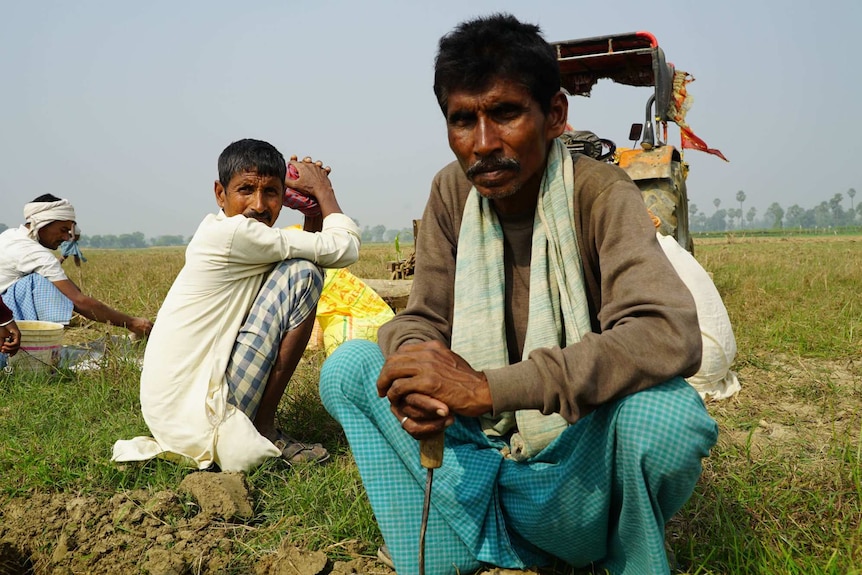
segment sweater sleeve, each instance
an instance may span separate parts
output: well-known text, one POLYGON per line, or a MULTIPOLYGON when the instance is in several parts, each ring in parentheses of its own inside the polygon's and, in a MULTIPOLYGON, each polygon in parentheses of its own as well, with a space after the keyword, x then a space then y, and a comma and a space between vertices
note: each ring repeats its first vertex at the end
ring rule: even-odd
POLYGON ((407 307, 378 330, 378 341, 384 355, 388 356, 405 343, 437 340, 449 346, 451 339, 451 320, 454 303, 454 282, 457 239, 460 227, 462 196, 466 197, 471 187, 457 163, 452 163, 437 174, 433 180, 429 199, 426 205, 416 243, 416 269, 407 307))
POLYGON ((594 194, 586 194, 581 200, 579 242, 586 241, 580 247, 586 274, 595 278, 591 309, 598 310, 593 323, 599 327, 574 345, 534 350, 525 361, 485 372, 490 384, 495 413, 523 408, 538 409, 547 414, 557 412, 570 422, 574 422, 604 403, 655 385, 675 376, 686 376, 695 373, 701 362, 701 341, 694 300, 660 248, 639 191, 627 178, 615 178, 594 194))
POLYGON ((306 259, 324 267, 337 268, 349 266, 357 261, 360 243, 360 235, 358 227, 350 218, 342 214, 331 214, 323 220, 322 231, 313 233, 295 229, 271 228, 252 219, 236 215, 235 230, 229 251, 230 258, 236 262, 253 264, 270 263, 286 259, 297 258, 306 259))

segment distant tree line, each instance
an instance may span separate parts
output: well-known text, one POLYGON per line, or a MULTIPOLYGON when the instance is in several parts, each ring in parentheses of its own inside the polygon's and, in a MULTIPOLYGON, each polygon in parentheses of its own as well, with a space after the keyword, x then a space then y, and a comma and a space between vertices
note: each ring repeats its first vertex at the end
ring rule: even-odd
MULTIPOLYGON (((84 248, 109 249, 131 249, 153 247, 182 246, 187 245, 191 238, 180 235, 161 235, 156 237, 146 238, 142 232, 114 235, 93 235, 83 234, 78 244, 84 248)), ((361 229, 361 240, 366 243, 394 243, 396 236, 400 244, 408 244, 414 241, 412 228, 394 229, 387 229, 384 225, 366 226, 361 229)), ((0 233, 8 229, 7 225, 0 223, 0 233)))
POLYGON ((134 233, 115 235, 83 235, 78 243, 83 247, 113 249, 131 249, 151 247, 180 246, 184 246, 188 243, 188 239, 181 235, 163 235, 148 239, 140 232, 132 232, 134 233))
MULTIPOLYGON (((142 232, 134 232, 129 234, 111 235, 82 235, 79 243, 80 247, 115 249, 128 249, 152 247, 177 246, 183 246, 187 244, 190 239, 180 235, 163 235, 147 239, 142 232)), ((0 234, 9 228, 6 224, 0 223, 0 234)))
POLYGON ((810 208, 804 208, 797 204, 785 208, 775 201, 767 207, 763 215, 758 217, 757 209, 752 206, 746 210, 744 205, 747 197, 744 191, 737 192, 736 197, 739 207, 722 208, 720 198, 713 199, 714 210, 711 214, 700 210, 695 203, 689 203, 689 226, 691 230, 704 232, 749 229, 806 229, 831 228, 862 225, 862 203, 855 204, 856 189, 851 188, 846 192, 849 199, 849 207, 844 207, 844 194, 836 193, 830 200, 821 202, 810 208))
MULTIPOLYGON (((748 229, 808 229, 853 226, 862 226, 862 203, 855 204, 856 189, 850 188, 847 192, 849 207, 844 206, 844 194, 838 192, 830 199, 810 208, 803 208, 796 203, 784 209, 777 201, 767 207, 763 215, 759 215, 755 207, 744 208, 747 196, 743 190, 737 192, 736 197, 739 207, 722 208, 720 198, 713 199, 713 213, 703 211, 693 202, 689 202, 689 227, 692 232, 709 232, 748 229)), ((162 235, 147 239, 141 231, 117 235, 82 235, 80 242, 81 247, 113 249, 129 249, 153 247, 185 246, 191 238, 180 235, 162 235)), ((412 228, 388 229, 384 225, 367 226, 361 227, 361 240, 365 243, 392 243, 397 237, 400 244, 408 244, 414 241, 412 228)), ((7 225, 0 223, 0 233, 8 229, 7 225)))
POLYGON ((361 241, 367 243, 386 243, 393 242, 397 236, 400 243, 412 243, 414 240, 412 228, 394 229, 388 229, 384 226, 379 225, 372 227, 366 226, 361 229, 361 241))

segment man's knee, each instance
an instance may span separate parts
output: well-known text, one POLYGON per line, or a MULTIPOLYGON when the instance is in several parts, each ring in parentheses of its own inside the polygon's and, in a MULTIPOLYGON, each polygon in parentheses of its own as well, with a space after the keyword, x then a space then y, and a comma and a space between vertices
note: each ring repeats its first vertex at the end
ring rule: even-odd
POLYGON ((269 282, 275 282, 282 290, 286 290, 293 286, 301 286, 304 291, 310 291, 316 293, 318 298, 323 286, 324 276, 320 267, 310 261, 302 259, 291 259, 279 262, 269 275, 269 282))
POLYGON ((48 279, 37 273, 31 273, 21 278, 10 286, 2 296, 3 301, 11 309, 16 320, 39 320, 60 323, 65 325, 69 323, 74 309, 74 303, 65 295, 48 279))
POLYGON ((347 400, 354 403, 367 392, 366 387, 375 384, 383 362, 382 352, 377 344, 366 340, 357 339, 344 342, 326 359, 321 369, 319 386, 321 398, 328 410, 334 402, 347 400))
POLYGON ((700 468, 700 460, 708 455, 717 438, 717 426, 706 410, 697 392, 679 377, 652 388, 635 394, 622 401, 616 417, 615 429, 618 451, 637 455, 639 460, 656 464, 656 469, 665 469, 672 474, 675 469, 700 468))
POLYGON ((275 306, 274 310, 277 315, 283 315, 282 329, 288 331, 294 329, 311 315, 321 296, 324 280, 323 272, 318 266, 307 260, 299 259, 292 259, 279 262, 269 275, 258 296, 258 301, 262 302, 262 306, 267 308, 275 306))

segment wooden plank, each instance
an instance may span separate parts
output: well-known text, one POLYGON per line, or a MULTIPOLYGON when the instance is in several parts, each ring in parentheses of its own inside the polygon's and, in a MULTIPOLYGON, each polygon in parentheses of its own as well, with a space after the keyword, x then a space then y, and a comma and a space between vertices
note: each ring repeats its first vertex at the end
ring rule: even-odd
POLYGON ((412 287, 413 279, 392 280, 382 279, 363 279, 361 280, 372 289, 395 311, 405 308, 412 287))

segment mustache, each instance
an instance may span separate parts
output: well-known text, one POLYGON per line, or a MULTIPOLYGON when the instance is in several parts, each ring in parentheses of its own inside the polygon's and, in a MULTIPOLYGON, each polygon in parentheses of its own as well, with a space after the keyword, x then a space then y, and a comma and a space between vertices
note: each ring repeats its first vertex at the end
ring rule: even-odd
POLYGON ((244 217, 252 218, 261 221, 269 221, 271 218, 271 211, 267 210, 263 212, 259 212, 252 210, 243 213, 244 217))
POLYGON ((520 171, 521 167, 519 161, 513 158, 495 157, 484 158, 477 161, 465 170, 466 176, 471 179, 476 175, 480 173, 501 170, 511 170, 520 171))

